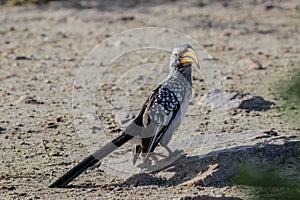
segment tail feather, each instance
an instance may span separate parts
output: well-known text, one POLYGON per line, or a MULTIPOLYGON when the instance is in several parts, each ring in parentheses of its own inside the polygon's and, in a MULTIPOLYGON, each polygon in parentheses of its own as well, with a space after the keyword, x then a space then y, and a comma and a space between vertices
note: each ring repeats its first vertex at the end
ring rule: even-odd
POLYGON ((72 181, 82 173, 90 167, 94 166, 99 161, 107 156, 119 147, 126 143, 128 141, 134 137, 132 136, 125 133, 124 133, 92 154, 90 155, 70 170, 68 171, 61 177, 49 186, 51 188, 63 187, 65 186, 72 181))

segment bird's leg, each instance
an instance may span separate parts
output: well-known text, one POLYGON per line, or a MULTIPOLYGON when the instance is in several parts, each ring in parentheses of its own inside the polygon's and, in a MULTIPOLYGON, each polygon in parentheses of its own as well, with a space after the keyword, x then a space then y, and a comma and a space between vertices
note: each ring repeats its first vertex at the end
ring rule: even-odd
POLYGON ((170 149, 167 145, 163 147, 168 151, 170 157, 174 152, 170 149))
POLYGON ((135 165, 139 156, 141 153, 141 146, 139 145, 137 145, 133 147, 133 165, 135 165))
POLYGON ((150 159, 149 158, 154 161, 157 162, 159 160, 157 156, 157 154, 156 156, 154 152, 151 152, 149 156, 147 156, 149 157, 145 159, 146 162, 146 159, 150 159))

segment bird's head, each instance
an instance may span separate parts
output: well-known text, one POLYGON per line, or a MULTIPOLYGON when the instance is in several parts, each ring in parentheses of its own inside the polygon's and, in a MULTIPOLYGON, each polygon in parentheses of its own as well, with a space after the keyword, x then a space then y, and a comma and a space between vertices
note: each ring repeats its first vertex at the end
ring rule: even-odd
POLYGON ((198 57, 196 53, 193 49, 191 45, 187 44, 183 44, 185 45, 176 46, 178 47, 174 48, 172 54, 170 58, 170 64, 171 70, 183 73, 187 71, 191 72, 191 67, 193 64, 199 67, 199 62, 198 57))

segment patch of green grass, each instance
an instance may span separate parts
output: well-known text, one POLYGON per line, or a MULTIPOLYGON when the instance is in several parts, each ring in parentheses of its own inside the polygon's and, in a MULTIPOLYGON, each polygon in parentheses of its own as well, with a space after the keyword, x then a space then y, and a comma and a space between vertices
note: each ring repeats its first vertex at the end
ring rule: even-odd
POLYGON ((274 96, 280 101, 279 110, 279 111, 283 113, 284 118, 288 121, 288 125, 293 127, 291 128, 299 129, 300 131, 300 63, 298 63, 295 69, 281 76, 279 80, 273 82, 272 85, 273 88, 271 89, 274 96))
POLYGON ((293 71, 291 76, 287 81, 285 85, 281 85, 278 89, 280 97, 282 97, 288 103, 299 103, 300 99, 300 67, 299 65, 299 69, 293 71))
POLYGON ((232 179, 231 182, 238 185, 258 186, 259 187, 293 187, 294 183, 290 182, 285 178, 281 176, 275 168, 268 166, 260 167, 262 166, 257 166, 249 164, 244 164, 232 179))
MULTIPOLYGON (((256 192, 252 199, 283 199, 300 200, 300 144, 298 150, 295 156, 287 159, 282 163, 277 165, 247 164, 243 164, 229 182, 236 185, 245 185, 254 187, 256 192)), ((290 128, 300 130, 300 62, 295 65, 294 69, 280 75, 274 79, 270 80, 271 91, 276 101, 276 106, 281 114, 283 123, 290 128)))
MULTIPOLYGON (((262 165, 256 165, 247 163, 242 165, 234 176, 230 179, 229 183, 236 185, 245 185, 254 187, 256 192, 252 199, 280 199, 300 200, 300 187, 299 170, 298 166, 294 166, 294 169, 283 165, 282 166, 262 165)), ((300 156, 296 161, 296 165, 300 160, 300 156)))
POLYGON ((287 73, 287 77, 284 77, 284 79, 276 83, 275 84, 275 89, 277 89, 278 93, 279 96, 286 101, 287 104, 295 103, 299 103, 300 97, 300 69, 299 69, 291 71, 289 76, 287 73))

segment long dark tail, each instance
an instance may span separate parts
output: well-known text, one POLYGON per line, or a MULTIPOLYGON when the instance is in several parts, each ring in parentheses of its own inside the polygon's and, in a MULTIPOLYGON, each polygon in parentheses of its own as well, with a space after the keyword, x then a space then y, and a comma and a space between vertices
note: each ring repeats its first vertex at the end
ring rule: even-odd
POLYGON ((61 177, 49 186, 50 188, 54 188, 63 187, 65 186, 90 167, 94 166, 99 161, 107 156, 119 147, 120 147, 134 137, 123 132, 123 134, 118 137, 98 150, 94 153, 90 155, 70 170, 68 171, 61 177))

